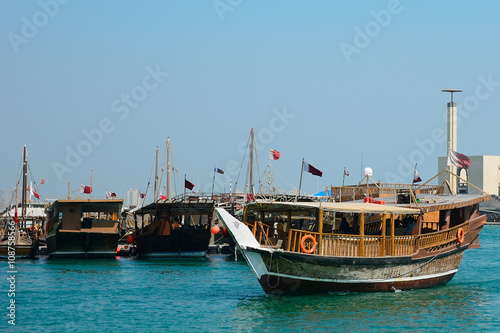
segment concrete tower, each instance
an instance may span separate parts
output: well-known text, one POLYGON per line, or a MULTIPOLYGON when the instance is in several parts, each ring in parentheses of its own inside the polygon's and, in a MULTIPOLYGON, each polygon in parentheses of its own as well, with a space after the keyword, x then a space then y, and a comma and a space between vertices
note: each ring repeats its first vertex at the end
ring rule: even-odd
MULTIPOLYGON (((463 92, 462 90, 456 89, 446 89, 441 92, 447 92, 451 94, 451 101, 447 105, 447 157, 450 150, 457 151, 457 108, 456 103, 453 102, 453 93, 463 92)), ((452 189, 457 193, 458 187, 457 182, 457 178, 449 174, 448 180, 452 189)), ((457 166, 448 166, 448 170, 457 175, 457 166)))

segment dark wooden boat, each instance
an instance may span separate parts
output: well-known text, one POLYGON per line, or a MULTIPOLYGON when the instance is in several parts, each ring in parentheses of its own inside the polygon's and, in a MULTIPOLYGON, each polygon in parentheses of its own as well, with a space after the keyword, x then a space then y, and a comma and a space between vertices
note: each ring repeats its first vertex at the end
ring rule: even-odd
POLYGON ((28 169, 27 148, 25 144, 23 152, 22 177, 21 190, 21 202, 19 206, 17 203, 17 190, 20 181, 17 181, 15 205, 13 209, 8 209, 0 217, 0 259, 9 259, 9 261, 26 258, 30 259, 35 258, 39 243, 39 239, 43 234, 41 226, 44 220, 32 213, 36 210, 40 212, 41 208, 33 208, 29 207, 30 214, 28 214, 28 205, 33 206, 33 202, 28 203, 28 192, 35 193, 31 187, 28 191, 28 169), (18 206, 19 208, 19 217, 18 214, 18 206))
POLYGON ((47 213, 46 237, 48 257, 93 258, 115 258, 120 236, 120 216, 123 200, 121 199, 65 199, 56 201, 48 207, 47 213))
POLYGON ((351 198, 349 202, 313 202, 307 203, 259 202, 246 206, 242 219, 238 220, 223 209, 216 208, 217 213, 267 294, 368 291, 386 291, 432 287, 446 283, 451 280, 457 271, 465 250, 479 247, 479 234, 486 221, 486 216, 479 214, 479 203, 491 199, 487 194, 445 195, 440 187, 419 190, 416 194, 411 185, 404 185, 377 184, 376 191, 364 190, 366 197, 359 201, 352 189, 346 188, 329 189, 332 195, 342 193, 351 198))
POLYGON ((210 232, 214 210, 214 201, 210 199, 191 199, 187 198, 183 200, 161 201, 153 203, 141 208, 134 213, 136 230, 134 237, 138 256, 143 257, 203 257, 207 254, 211 233, 210 232))

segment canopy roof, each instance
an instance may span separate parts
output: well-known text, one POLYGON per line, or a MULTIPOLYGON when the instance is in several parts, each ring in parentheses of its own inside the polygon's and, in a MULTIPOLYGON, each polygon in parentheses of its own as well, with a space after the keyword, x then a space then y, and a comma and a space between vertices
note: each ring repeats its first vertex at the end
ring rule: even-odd
POLYGON ((349 201, 351 202, 339 202, 341 203, 330 202, 259 202, 249 205, 247 209, 258 210, 286 210, 293 209, 291 210, 308 209, 316 209, 323 208, 324 210, 347 213, 376 213, 415 214, 421 214, 419 209, 389 205, 376 204, 372 203, 355 202, 349 201))

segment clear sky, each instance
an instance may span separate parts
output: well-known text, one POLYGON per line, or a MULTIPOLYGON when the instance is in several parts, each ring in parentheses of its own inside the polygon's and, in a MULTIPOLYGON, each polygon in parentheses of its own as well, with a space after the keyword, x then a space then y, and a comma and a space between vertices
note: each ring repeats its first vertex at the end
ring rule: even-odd
MULTIPOLYGON (((0 6, 0 107, 2 118, 0 136, 0 188, 14 188, 23 147, 26 143, 34 181, 46 178, 41 190, 43 196, 65 196, 70 178, 72 191, 89 182, 92 168, 95 194, 104 195, 105 188, 122 196, 130 187, 145 191, 150 177, 157 145, 162 161, 167 137, 171 139, 173 161, 181 180, 185 176, 195 184, 195 190, 211 191, 214 165, 225 171, 224 175, 217 174, 215 192, 229 190, 229 180, 236 182, 251 127, 255 129, 261 173, 268 163, 268 148, 279 150, 281 158, 271 163, 277 183, 287 191, 298 186, 302 159, 324 172, 322 178, 305 173, 301 189, 311 194, 342 183, 344 166, 350 173, 347 185, 360 181, 362 167, 372 167, 374 180, 411 182, 415 162, 422 179, 429 179, 437 173, 437 157, 446 155, 446 103, 451 99, 442 89, 453 88, 464 89, 454 99, 459 108, 458 151, 467 155, 500 155, 498 140, 500 89, 500 1, 278 1, 257 0, 159 1, 93 1, 41 0, 37 1, 1 1, 0 6)), ((243 191, 246 170, 244 166, 238 179, 239 189, 243 191)), ((183 188, 177 183, 177 193, 183 188)))

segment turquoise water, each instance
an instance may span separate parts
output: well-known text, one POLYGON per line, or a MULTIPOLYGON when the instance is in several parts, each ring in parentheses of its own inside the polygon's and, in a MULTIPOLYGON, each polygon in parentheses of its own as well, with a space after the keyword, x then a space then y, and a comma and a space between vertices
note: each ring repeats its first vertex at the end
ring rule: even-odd
POLYGON ((450 283, 445 286, 431 289, 384 293, 351 293, 293 297, 266 296, 253 274, 243 261, 235 262, 233 258, 213 254, 206 259, 186 260, 143 260, 124 258, 113 260, 52 260, 42 259, 16 262, 16 310, 15 327, 8 323, 9 290, 7 261, 0 262, 4 268, 0 270, 2 294, 0 301, 2 312, 0 331, 15 332, 118 332, 304 332, 308 331, 327 332, 355 331, 370 332, 449 332, 456 331, 479 332, 500 332, 500 226, 485 226, 481 236, 481 248, 465 252, 459 271, 450 283))

